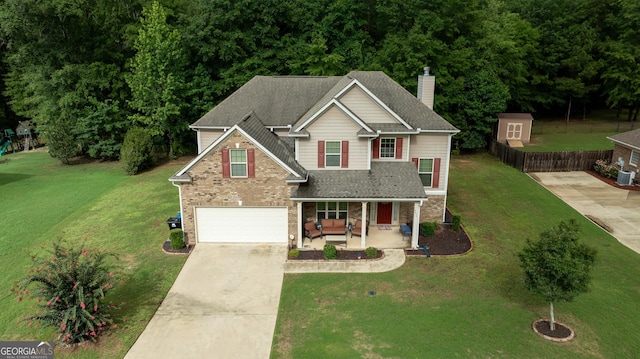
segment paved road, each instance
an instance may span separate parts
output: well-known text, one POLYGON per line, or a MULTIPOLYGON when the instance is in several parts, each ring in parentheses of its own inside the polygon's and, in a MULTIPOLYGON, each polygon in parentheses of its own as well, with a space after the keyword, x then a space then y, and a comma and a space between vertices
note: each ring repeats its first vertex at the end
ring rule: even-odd
POLYGON ((200 243, 193 250, 165 299, 141 335, 124 358, 128 359, 163 358, 269 358, 283 280, 286 255, 286 245, 223 245, 200 243))
POLYGON ((612 235, 622 243, 640 254, 640 191, 629 191, 610 186, 585 172, 554 172, 552 173, 530 173, 531 177, 579 212, 588 217, 597 218, 600 222, 613 229, 612 235))

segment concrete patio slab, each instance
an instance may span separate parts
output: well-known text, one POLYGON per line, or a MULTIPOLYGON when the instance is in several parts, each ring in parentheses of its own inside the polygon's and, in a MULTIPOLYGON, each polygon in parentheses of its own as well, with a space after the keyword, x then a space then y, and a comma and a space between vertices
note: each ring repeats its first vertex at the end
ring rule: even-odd
POLYGON ((585 172, 561 172, 539 173, 530 173, 531 177, 576 210, 593 221, 604 225, 613 230, 610 234, 623 244, 636 252, 640 253, 640 192, 621 189, 611 186, 585 172))
POLYGON ((280 298, 287 249, 285 245, 218 244, 200 243, 193 250, 165 299, 141 335, 124 358, 130 359, 161 358, 269 358, 280 298))

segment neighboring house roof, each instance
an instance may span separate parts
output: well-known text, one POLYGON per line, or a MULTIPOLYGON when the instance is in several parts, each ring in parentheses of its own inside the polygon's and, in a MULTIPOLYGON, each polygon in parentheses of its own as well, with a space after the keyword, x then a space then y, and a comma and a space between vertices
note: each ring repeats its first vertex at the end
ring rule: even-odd
POLYGON ((638 150, 640 150, 640 129, 636 129, 634 130, 618 134, 612 136, 608 136, 607 138, 618 144, 638 150))
POLYGON ((277 135, 268 130, 255 113, 249 113, 243 117, 242 121, 227 131, 176 174, 170 178, 170 181, 179 182, 188 182, 191 180, 187 173, 196 164, 235 131, 239 131, 253 143, 292 174, 287 181, 307 181, 307 171, 294 159, 293 150, 286 142, 281 140, 277 135))
POLYGON ((325 170, 309 171, 309 179, 307 184, 298 186, 292 193, 291 200, 311 200, 324 199, 328 200, 355 199, 367 200, 372 199, 382 199, 397 200, 410 199, 414 200, 427 198, 421 181, 414 164, 410 162, 373 162, 370 170, 325 170))
POLYGON ((293 126, 297 128, 311 120, 321 110, 344 93, 345 88, 352 86, 359 86, 399 121, 398 125, 424 131, 459 132, 455 127, 424 104, 383 72, 354 71, 344 76, 317 77, 311 76, 256 76, 193 124, 190 128, 228 128, 236 124, 248 113, 253 112, 259 117, 266 127, 286 127, 293 126))

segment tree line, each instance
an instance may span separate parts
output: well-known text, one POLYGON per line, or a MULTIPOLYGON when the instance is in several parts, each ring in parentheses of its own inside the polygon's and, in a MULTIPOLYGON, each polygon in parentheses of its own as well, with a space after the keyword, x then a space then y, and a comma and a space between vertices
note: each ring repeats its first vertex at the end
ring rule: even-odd
POLYGON ((463 131, 453 139, 455 149, 477 149, 485 146, 496 112, 515 111, 563 114, 573 109, 612 108, 627 109, 628 121, 637 118, 640 107, 640 6, 636 0, 293 0, 163 0, 155 2, 140 0, 0 0, 0 108, 0 128, 13 128, 18 119, 31 119, 46 137, 52 155, 64 162, 80 154, 101 159, 117 159, 127 130, 136 126, 146 129, 171 157, 193 151, 195 142, 187 126, 255 75, 342 75, 354 70, 382 70, 412 93, 416 93, 417 77, 425 66, 430 66, 437 80, 435 110, 463 131))

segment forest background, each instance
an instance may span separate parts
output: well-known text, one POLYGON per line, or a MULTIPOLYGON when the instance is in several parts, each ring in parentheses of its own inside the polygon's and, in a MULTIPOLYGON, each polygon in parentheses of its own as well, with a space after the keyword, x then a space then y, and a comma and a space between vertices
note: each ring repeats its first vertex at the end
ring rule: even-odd
POLYGON ((640 104, 640 5, 637 0, 181 0, 142 1, 136 0, 0 0, 0 129, 15 128, 19 120, 31 120, 48 141, 50 154, 64 162, 78 155, 110 160, 118 159, 125 134, 132 127, 145 127, 171 157, 196 151, 194 135, 188 126, 255 75, 343 75, 353 70, 382 70, 413 94, 425 66, 436 76, 435 110, 462 131, 454 139, 454 151, 484 148, 497 112, 512 111, 564 117, 572 111, 583 116, 595 109, 616 109, 623 112, 626 120, 637 120, 640 104))

